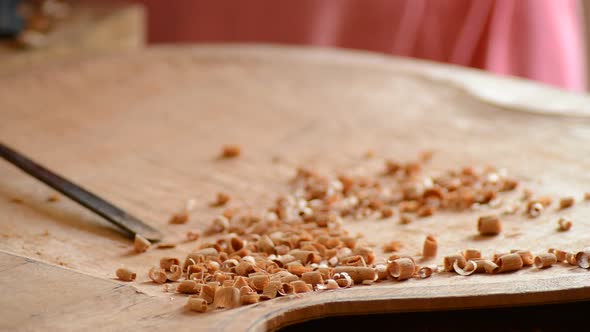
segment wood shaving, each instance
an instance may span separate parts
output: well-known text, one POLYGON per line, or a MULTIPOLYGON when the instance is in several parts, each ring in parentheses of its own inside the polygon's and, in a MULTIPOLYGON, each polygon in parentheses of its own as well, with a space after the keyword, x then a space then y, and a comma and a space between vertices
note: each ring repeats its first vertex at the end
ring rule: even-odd
POLYGON ((494 262, 490 260, 482 260, 477 262, 479 269, 479 266, 483 267, 486 273, 490 274, 495 273, 499 271, 499 269, 498 265, 494 262))
POLYGON ((566 217, 562 217, 558 219, 558 231, 566 231, 570 230, 573 224, 572 223, 571 219, 570 219, 566 217))
MULTIPOLYGON (((385 282, 391 279, 401 280, 427 278, 440 271, 437 265, 419 266, 415 263, 438 255, 440 250, 435 237, 429 234, 424 241, 420 261, 409 255, 394 253, 385 260, 375 254, 375 244, 360 234, 351 234, 343 226, 343 220, 386 219, 392 217, 398 210, 400 223, 416 223, 409 228, 431 221, 418 219, 435 213, 468 212, 475 208, 482 211, 499 210, 506 204, 514 204, 514 211, 541 211, 551 204, 551 197, 539 197, 533 200, 533 192, 525 192, 525 201, 514 203, 507 193, 518 187, 519 182, 507 176, 505 171, 492 168, 469 167, 441 172, 435 176, 426 173, 424 164, 428 158, 419 157, 417 161, 386 160, 384 172, 374 176, 342 174, 324 174, 308 168, 299 168, 290 184, 291 190, 277 198, 262 211, 254 211, 250 206, 225 208, 209 225, 203 238, 183 261, 173 257, 162 257, 159 267, 152 268, 147 275, 156 283, 172 282, 168 288, 182 294, 189 294, 196 311, 206 311, 209 305, 215 308, 231 308, 299 293, 333 290, 385 282)), ((555 261, 565 261, 576 266, 587 266, 589 252, 581 251, 574 254, 554 249, 551 253, 535 255, 526 250, 514 250, 484 258, 478 249, 469 248, 453 255, 446 255, 440 268, 463 275, 481 272, 496 273, 515 271, 533 263, 540 268, 555 264, 545 258, 555 257, 555 261)), ((495 235, 501 233, 501 222, 497 215, 483 215, 478 220, 478 230, 481 235, 495 235)), ((383 246, 383 252, 395 252, 401 249, 401 241, 391 241, 383 246)), ((227 205, 230 196, 221 192, 213 204, 218 206, 227 205)), ((187 241, 201 240, 200 231, 187 232, 187 241)), ((186 220, 192 207, 186 206, 180 213, 186 212, 186 220)), ((379 223, 388 223, 392 220, 383 220, 379 223)))
POLYGON ((477 264, 476 262, 472 260, 468 260, 463 268, 459 266, 459 260, 455 260, 453 263, 453 270, 458 274, 464 276, 468 276, 476 272, 477 270, 477 264))
POLYGON ((576 253, 575 258, 576 261, 579 267, 586 269, 590 268, 590 247, 588 247, 579 252, 576 253))
POLYGON ((157 243, 155 247, 157 249, 171 249, 176 247, 176 245, 175 243, 167 242, 159 242, 161 243, 157 243))
POLYGON ((505 272, 509 272, 518 270, 522 268, 523 266, 523 261, 520 255, 516 253, 512 253, 514 254, 509 254, 502 256, 499 258, 497 263, 498 267, 498 272, 502 273, 505 272))
POLYGON ((478 219, 477 227, 480 234, 486 236, 492 235, 496 235, 500 233, 502 229, 502 226, 499 218, 495 215, 489 215, 487 216, 483 216, 478 219))
POLYGON ((463 250, 462 254, 465 258, 467 260, 471 260, 478 259, 482 258, 481 252, 479 250, 475 249, 466 249, 464 250, 463 250))
POLYGON ((199 231, 188 231, 186 234, 186 240, 189 241, 196 241, 200 238, 201 234, 201 232, 199 231))
POLYGON ((240 305, 240 294, 238 289, 234 287, 227 287, 223 286, 225 287, 220 287, 216 290, 213 302, 213 306, 216 308, 231 308, 236 307, 240 305))
POLYGON ((415 271, 415 265, 413 261, 407 258, 401 258, 393 261, 389 263, 387 268, 391 276, 399 281, 409 279, 414 275, 415 271))
POLYGON ((528 216, 532 218, 536 218, 540 216, 543 211, 545 207, 544 206, 541 202, 537 201, 530 201, 527 205, 527 212, 528 216))
POLYGON ((566 261, 566 258, 567 252, 558 249, 550 248, 549 250, 548 248, 548 253, 551 253, 555 255, 556 257, 557 262, 562 262, 566 261))
POLYGON ((180 265, 180 261, 178 258, 170 257, 162 257, 160 260, 160 268, 164 269, 166 271, 171 271, 171 267, 174 265, 180 265))
POLYGON ((148 275, 151 280, 156 283, 161 284, 165 283, 168 279, 166 272, 163 268, 154 267, 149 270, 149 271, 148 275))
POLYGON ((535 267, 540 269, 545 268, 547 268, 553 265, 557 262, 557 259, 555 255, 551 253, 543 253, 534 257, 534 265, 535 267))
POLYGON ((559 209, 565 209, 569 208, 573 206, 575 202, 575 199, 572 197, 564 197, 559 200, 559 209))
POLYGON ((224 145, 222 148, 221 156, 219 156, 223 159, 227 159, 236 158, 240 156, 241 154, 241 150, 240 146, 231 144, 233 145, 224 145))
POLYGON ((124 281, 132 281, 136 279, 136 273, 127 268, 120 268, 116 270, 116 275, 119 280, 124 281))
POLYGON ((420 268, 419 269, 416 274, 417 274, 418 278, 422 279, 429 278, 436 270, 437 269, 432 267, 426 266, 420 268))
POLYGON ((301 280, 299 280, 291 282, 291 284, 294 293, 304 293, 313 291, 313 289, 312 285, 308 284, 301 280))
POLYGON ((352 286, 354 282, 353 281, 351 277, 346 272, 343 272, 339 273, 335 273, 333 278, 337 283, 339 287, 344 288, 348 288, 352 286))
POLYGON ((174 281, 178 281, 182 276, 182 268, 178 265, 172 265, 170 268, 170 270, 167 274, 166 272, 167 280, 174 281))
POLYGON ((151 244, 148 240, 139 234, 135 234, 134 245, 134 249, 136 253, 142 253, 148 250, 151 244))
POLYGON ((198 294, 203 284, 200 284, 193 280, 182 280, 178 285, 176 289, 177 293, 190 294, 198 294))
POLYGON ((232 198, 226 193, 220 192, 216 194, 216 199, 212 204, 212 206, 217 206, 217 207, 226 205, 230 200, 232 198))
MULTIPOLYGON (((352 266, 339 266, 334 268, 334 278, 337 282, 339 278, 336 277, 336 275, 344 276, 345 280, 347 276, 351 278, 354 283, 361 283, 365 280, 376 280, 377 275, 374 268, 370 267, 352 266)), ((339 284, 342 288, 343 286, 339 284)))
POLYGON ((567 252, 566 255, 566 262, 571 265, 574 266, 578 266, 578 262, 576 256, 576 254, 571 252, 567 252))
POLYGON ((194 296, 190 296, 187 301, 186 305, 188 309, 193 311, 200 312, 206 312, 208 309, 208 305, 207 301, 201 298, 194 296))
POLYGON ((463 268, 465 267, 467 261, 466 260, 464 256, 460 254, 453 254, 455 255, 451 255, 444 257, 443 264, 443 268, 445 272, 449 272, 454 270, 454 266, 456 260, 457 262, 458 267, 463 268))
POLYGON ((425 258, 431 258, 436 256, 437 255, 438 245, 436 240, 434 236, 432 235, 427 235, 425 239, 423 245, 422 256, 425 258))
POLYGON ((401 241, 392 241, 383 245, 382 250, 386 253, 391 252, 395 252, 399 251, 402 247, 403 246, 401 241))

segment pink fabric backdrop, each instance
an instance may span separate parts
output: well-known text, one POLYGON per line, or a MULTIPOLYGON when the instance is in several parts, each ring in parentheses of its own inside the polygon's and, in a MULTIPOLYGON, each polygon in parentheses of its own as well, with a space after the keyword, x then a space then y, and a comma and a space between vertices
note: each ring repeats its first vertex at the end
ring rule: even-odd
POLYGON ((136 0, 147 5, 149 24, 149 42, 266 42, 331 46, 362 49, 398 55, 414 57, 485 69, 501 74, 515 75, 578 91, 585 91, 585 62, 583 38, 577 0, 176 0, 172 1, 152 0, 136 0))

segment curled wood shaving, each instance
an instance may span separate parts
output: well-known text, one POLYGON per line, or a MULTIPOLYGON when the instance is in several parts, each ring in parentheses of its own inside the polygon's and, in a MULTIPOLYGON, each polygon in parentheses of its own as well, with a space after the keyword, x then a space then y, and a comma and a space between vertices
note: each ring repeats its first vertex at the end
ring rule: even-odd
POLYGON ((364 257, 359 255, 355 255, 353 256, 345 257, 340 260, 340 264, 342 265, 351 266, 368 266, 366 265, 364 257))
POLYGON ((545 207, 542 202, 536 201, 530 201, 527 205, 527 213, 529 217, 534 218, 539 217, 542 213, 545 207))
POLYGON ((383 264, 377 264, 375 267, 375 271, 377 275, 377 280, 384 280, 388 278, 389 273, 387 269, 387 265, 383 264))
POLYGON ((166 274, 167 276, 167 280, 174 281, 178 281, 182 276, 182 268, 178 265, 172 265, 170 268, 170 272, 166 274))
POLYGON ((220 157, 220 158, 225 159, 238 158, 241 154, 241 149, 239 145, 231 144, 227 144, 229 145, 225 145, 222 147, 222 151, 220 157))
POLYGON ((355 247, 352 251, 353 255, 357 255, 362 256, 365 261, 366 264, 372 264, 375 260, 375 253, 372 248, 366 247, 355 247))
POLYGON ((199 298, 201 298, 205 300, 208 304, 212 304, 215 298, 215 295, 218 287, 218 283, 210 283, 203 285, 200 287, 199 298))
POLYGON ((251 293, 249 294, 245 294, 240 296, 240 303, 244 305, 254 304, 259 302, 259 300, 261 297, 259 294, 255 293, 251 293))
POLYGON ((436 256, 437 252, 438 246, 436 238, 432 235, 428 235, 425 239, 423 245, 422 256, 426 258, 431 258, 436 256))
POLYGON ((302 273, 301 280, 308 284, 310 284, 313 286, 324 283, 323 278, 320 272, 318 271, 313 271, 309 272, 302 273))
POLYGON ((170 271, 170 268, 174 265, 180 265, 180 261, 178 258, 170 257, 162 257, 160 260, 160 267, 166 271, 170 271))
POLYGON ((294 289, 292 285, 291 286, 291 282, 295 282, 293 281, 289 282, 284 282, 282 283, 280 289, 279 287, 278 293, 283 296, 289 295, 294 293, 294 289))
POLYGON ((496 235, 500 233, 502 229, 501 223, 499 218, 495 215, 490 215, 486 216, 483 216, 478 219, 478 223, 477 225, 480 235, 496 235))
POLYGON ((391 276, 399 281, 404 280, 411 278, 414 274, 415 270, 415 265, 413 261, 407 258, 399 258, 389 263, 387 267, 391 276))
POLYGON ((116 275, 119 280, 126 281, 132 281, 136 279, 136 273, 129 269, 124 267, 116 270, 116 275))
POLYGON ((279 291, 282 286, 282 282, 280 280, 278 281, 272 281, 263 289, 262 294, 266 299, 271 299, 276 297, 279 292, 279 291))
POLYGON ((576 257, 576 253, 568 252, 566 254, 566 262, 571 265, 576 266, 578 266, 578 262, 576 257))
POLYGON ((250 283, 253 289, 259 291, 263 291, 265 287, 269 285, 270 281, 270 277, 266 274, 252 274, 248 277, 250 278, 250 283))
POLYGON ((354 282, 352 278, 345 272, 338 272, 340 273, 335 273, 333 277, 333 280, 335 280, 339 287, 344 288, 348 288, 352 286, 354 282))
POLYGON ((557 262, 562 262, 566 261, 566 258, 567 252, 565 252, 565 251, 553 248, 549 248, 551 249, 548 249, 548 253, 551 253, 555 255, 556 257, 557 262))
POLYGON ((232 286, 239 289, 242 289, 242 287, 249 287, 248 284, 249 286, 248 278, 241 276, 237 277, 236 277, 234 281, 232 286))
POLYGON ((505 272, 509 272, 521 269, 523 266, 523 260, 519 254, 518 253, 514 253, 512 254, 508 254, 500 257, 497 264, 499 269, 498 268, 498 272, 502 273, 505 272))
POLYGON ((240 297, 239 290, 234 287, 220 287, 216 290, 213 302, 214 307, 219 308, 232 308, 238 306, 240 303, 240 297))
POLYGON ((590 247, 587 247, 581 251, 577 253, 576 252, 575 258, 577 263, 579 267, 587 269, 590 268, 590 247))
POLYGON ((495 273, 499 271, 499 267, 494 261, 488 260, 477 261, 478 267, 481 265, 482 266, 486 273, 490 274, 495 273))
POLYGON ((466 258, 464 259, 469 260, 480 259, 482 256, 480 251, 476 249, 467 249, 463 250, 462 255, 466 258))
POLYGON ((399 251, 402 247, 402 242, 398 241, 391 241, 383 245, 382 250, 387 253, 390 252, 395 252, 399 251))
POLYGON ((534 257, 534 266, 539 269, 546 268, 551 266, 557 262, 557 259, 555 255, 551 253, 543 253, 534 257))
POLYGON ((566 217, 562 217, 558 219, 558 231, 566 231, 570 230, 573 224, 572 223, 571 219, 570 219, 566 217))
POLYGON ((172 215, 169 221, 170 224, 184 224, 189 220, 190 216, 190 212, 195 208, 196 204, 196 200, 192 199, 189 199, 181 210, 177 212, 172 215))
POLYGON ((460 254, 453 254, 455 255, 451 255, 444 257, 443 262, 443 268, 445 272, 448 272, 453 271, 454 268, 453 268, 455 261, 459 262, 457 263, 460 268, 464 268, 466 264, 466 260, 464 256, 460 254))
POLYGON ((456 273, 463 276, 468 276, 476 272, 477 268, 477 264, 476 262, 472 260, 468 260, 465 265, 464 268, 459 267, 459 262, 460 261, 456 260, 453 263, 453 268, 456 273))
POLYGON ((217 207, 226 205, 230 200, 231 198, 227 193, 219 192, 216 196, 216 200, 210 205, 214 206, 218 206, 217 207))
POLYGON ((148 250, 151 244, 148 240, 139 234, 135 234, 134 244, 134 248, 135 252, 140 253, 142 253, 148 250))
POLYGON ((161 268, 156 267, 152 267, 149 271, 148 275, 151 280, 156 283, 161 284, 165 283, 168 280, 165 270, 161 268))
POLYGON ((176 289, 177 293, 190 294, 197 294, 200 292, 202 285, 193 280, 182 280, 178 285, 176 289))
POLYGON ((199 239, 201 235, 201 232, 197 230, 193 231, 188 231, 186 234, 186 240, 189 241, 195 241, 199 239))
MULTIPOLYGON (((361 283, 365 280, 376 280, 377 275, 374 268, 370 267, 352 266, 339 266, 334 268, 335 275, 333 279, 337 281, 336 274, 340 274, 342 276, 343 272, 345 275, 344 279, 348 276, 356 283, 361 283)), ((338 284, 342 287, 344 286, 338 284)))
POLYGON ((188 309, 193 311, 200 312, 206 312, 208 309, 208 303, 204 299, 197 297, 194 296, 190 296, 187 301, 186 305, 188 309))
POLYGON ((436 271, 436 267, 429 266, 426 266, 419 268, 416 274, 417 274, 418 278, 423 279, 428 278, 436 271))
POLYGON ((559 200, 559 209, 565 209, 569 208, 573 206, 575 202, 575 199, 572 197, 564 197, 559 200))
POLYGON ((534 264, 534 256, 532 252, 527 250, 511 250, 511 253, 515 253, 519 255, 521 257, 523 264, 523 266, 530 266, 534 264))
POLYGON ((301 280, 299 280, 291 282, 291 285, 293 288, 294 293, 303 293, 310 292, 314 289, 313 288, 310 284, 308 284, 301 280))

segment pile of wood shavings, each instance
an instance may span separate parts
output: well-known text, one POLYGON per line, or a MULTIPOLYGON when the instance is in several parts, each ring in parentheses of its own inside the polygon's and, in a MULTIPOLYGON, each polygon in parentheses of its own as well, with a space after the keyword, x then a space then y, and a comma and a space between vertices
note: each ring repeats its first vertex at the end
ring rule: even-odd
MULTIPOLYGON (((397 215, 401 223, 432 215, 439 211, 462 211, 476 209, 482 205, 497 206, 501 204, 500 195, 517 189, 518 181, 491 167, 480 169, 471 167, 448 171, 437 177, 427 177, 422 172, 423 165, 430 159, 428 154, 422 154, 418 161, 403 164, 388 159, 379 175, 361 177, 342 174, 331 177, 301 167, 292 181, 292 194, 277 197, 275 204, 259 215, 227 209, 212 221, 208 232, 222 237, 214 243, 201 243, 198 249, 188 254, 183 262, 174 257, 162 257, 159 267, 150 268, 149 277, 155 283, 177 282, 174 291, 189 295, 187 306, 192 310, 202 312, 214 308, 232 308, 291 294, 347 288, 357 285, 367 285, 387 279, 402 280, 413 278, 426 278, 439 271, 439 266, 418 266, 414 257, 394 254, 382 262, 376 261, 374 249, 363 242, 362 237, 352 235, 342 227, 342 219, 390 218, 397 215)), ((484 260, 478 250, 470 249, 460 254, 445 257, 442 270, 467 275, 478 272, 497 273, 512 271, 529 264, 542 269, 562 261, 588 268, 590 248, 574 254, 551 248, 547 254, 534 256, 528 251, 516 250, 484 260)), ((546 199, 533 199, 531 192, 525 192, 520 205, 511 207, 503 212, 513 214, 520 210, 530 217, 537 217, 550 202, 546 199)), ((424 245, 424 257, 436 256, 437 242, 433 236, 427 236, 424 245)), ((121 280, 130 281, 135 279, 135 273, 121 268, 117 273, 121 280)), ((144 251, 148 249, 150 243, 138 236, 136 240, 136 250, 144 251)), ((493 235, 502 231, 498 216, 481 218, 494 221, 493 235)), ((389 243, 388 250, 394 252, 400 243, 389 243)), ((568 209, 572 204, 559 205, 568 209)), ((224 204, 230 197, 223 197, 224 204)))

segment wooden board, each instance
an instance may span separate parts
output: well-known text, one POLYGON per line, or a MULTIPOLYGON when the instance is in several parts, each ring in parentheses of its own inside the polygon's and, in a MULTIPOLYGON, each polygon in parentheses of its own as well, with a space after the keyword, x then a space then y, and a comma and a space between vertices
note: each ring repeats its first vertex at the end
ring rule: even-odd
MULTIPOLYGON (((227 191, 235 197, 232 206, 267 207, 278 193, 284 192, 296 166, 306 164, 326 171, 378 167, 386 156, 411 161, 421 149, 437 151, 428 172, 466 165, 494 165, 505 168, 535 192, 557 196, 574 195, 578 198, 590 188, 590 119, 589 98, 513 79, 500 79, 477 71, 356 52, 253 46, 173 47, 85 60, 13 78, 0 78, 0 131, 2 140, 162 229, 172 240, 182 238, 187 230, 204 229, 219 210, 208 206, 217 191, 227 191), (189 198, 196 198, 198 207, 187 225, 168 225, 168 218, 189 198), (216 160, 221 144, 238 143, 243 147, 244 157, 229 162, 216 160), (379 155, 369 163, 361 157, 370 148, 379 155)), ((130 252, 130 243, 103 221, 65 198, 52 204, 46 201, 53 191, 4 162, 0 162, 0 267, 5 296, 0 297, 0 329, 23 330, 41 329, 74 330, 85 328, 128 329, 149 328, 262 330, 326 315, 519 305, 590 299, 589 271, 560 265, 544 271, 526 269, 513 274, 461 276, 442 274, 430 279, 380 283, 372 286, 282 298, 247 307, 199 315, 183 310, 184 299, 148 282, 147 271, 162 256, 182 256, 196 245, 190 242, 170 250, 153 250, 139 256, 130 252), (124 284, 113 279, 115 269, 123 264, 140 271, 137 282, 124 284)), ((369 220, 344 223, 351 232, 363 232, 367 240, 377 244, 393 239, 404 239, 404 253, 416 254, 426 233, 437 233, 441 250, 437 262, 446 254, 468 247, 480 248, 485 254, 517 248, 540 251, 552 246, 572 251, 590 245, 590 203, 582 202, 566 213, 552 210, 533 220, 514 215, 504 219, 504 233, 490 241, 474 236, 477 213, 442 213, 404 226, 392 220, 369 220), (556 233, 556 217, 566 214, 574 220, 572 232, 556 233)))

